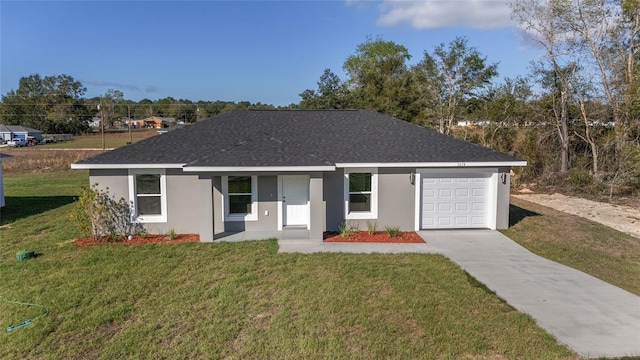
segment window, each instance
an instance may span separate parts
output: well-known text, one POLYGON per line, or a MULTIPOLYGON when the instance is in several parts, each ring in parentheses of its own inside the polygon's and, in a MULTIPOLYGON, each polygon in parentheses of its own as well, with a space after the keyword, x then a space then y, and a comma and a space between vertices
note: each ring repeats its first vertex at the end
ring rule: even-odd
POLYGON ((136 188, 136 193, 137 215, 162 215, 161 200, 162 196, 160 188, 160 180, 161 176, 158 174, 135 174, 136 188))
POLYGON ((345 169, 345 211, 347 219, 377 219, 377 169, 345 169))
POLYGON ((371 183, 372 173, 349 173, 349 212, 371 212, 371 183))
POLYGON ((234 221, 257 220, 257 176, 225 176, 223 179, 223 190, 225 206, 225 221, 234 221))
POLYGON ((166 182, 164 170, 130 170, 129 175, 129 190, 135 216, 137 221, 145 223, 156 222, 166 222, 166 182))

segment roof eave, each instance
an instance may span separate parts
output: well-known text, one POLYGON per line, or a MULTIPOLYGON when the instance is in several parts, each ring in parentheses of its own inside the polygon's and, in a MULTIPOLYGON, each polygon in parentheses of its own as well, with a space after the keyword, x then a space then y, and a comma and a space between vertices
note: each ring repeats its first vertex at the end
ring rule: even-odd
POLYGON ((512 161, 497 161, 475 162, 411 162, 377 163, 336 163, 336 168, 444 168, 480 167, 527 166, 527 161, 519 160, 512 161))
POLYGON ((183 168, 185 164, 102 164, 80 163, 71 163, 71 169, 154 169, 183 168))
POLYGON ((311 171, 309 172, 326 171, 335 171, 336 167, 331 165, 326 165, 324 166, 186 166, 182 169, 186 172, 304 172, 311 171))

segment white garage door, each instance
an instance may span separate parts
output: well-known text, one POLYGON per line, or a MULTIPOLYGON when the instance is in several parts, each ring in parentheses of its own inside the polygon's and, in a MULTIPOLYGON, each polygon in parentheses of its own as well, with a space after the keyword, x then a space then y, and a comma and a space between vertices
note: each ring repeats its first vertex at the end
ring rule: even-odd
POLYGON ((487 228, 490 210, 488 205, 489 197, 489 186, 491 174, 487 173, 467 174, 462 175, 446 174, 424 174, 422 180, 422 229, 474 228, 487 228))

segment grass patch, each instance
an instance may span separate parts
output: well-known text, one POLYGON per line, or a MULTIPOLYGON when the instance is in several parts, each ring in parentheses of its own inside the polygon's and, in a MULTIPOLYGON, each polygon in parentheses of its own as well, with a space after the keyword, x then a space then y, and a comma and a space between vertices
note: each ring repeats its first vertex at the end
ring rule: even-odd
POLYGON ((631 236, 587 219, 561 212, 523 200, 511 198, 511 210, 510 214, 513 224, 509 229, 501 231, 507 236, 533 252, 544 257, 582 271, 640 296, 640 240, 631 236))
MULTIPOLYGON (((37 147, 45 149, 102 149, 102 137, 100 133, 94 134, 87 134, 75 136, 74 140, 62 142, 39 145, 37 147)), ((122 132, 105 132, 105 148, 117 148, 125 145, 130 141, 129 134, 126 130, 122 132)), ((135 130, 131 132, 132 143, 149 137, 157 135, 157 129, 144 129, 140 130, 135 130)))
POLYGON ((102 150, 81 150, 45 149, 39 146, 26 148, 3 148, 2 152, 10 155, 15 158, 7 161, 3 161, 2 165, 4 174, 49 173, 54 173, 63 170, 70 170, 70 164, 72 163, 103 152, 102 150))
MULTIPOLYGON (((442 256, 414 254, 387 255, 377 254, 278 254, 276 240, 236 243, 192 243, 161 245, 76 247, 69 242, 78 234, 65 218, 72 204, 45 208, 0 227, 0 295, 8 299, 41 304, 51 308, 51 314, 13 332, 0 331, 0 358, 96 358, 267 358, 288 359, 311 358, 363 359, 380 358, 578 358, 539 327, 527 316, 518 313, 442 256), (15 252, 23 248, 34 249, 41 256, 21 263, 15 260, 15 252)), ((40 175, 22 182, 19 176, 8 176, 6 190, 9 196, 29 203, 31 190, 39 197, 74 196, 89 182, 87 172, 72 172, 72 176, 61 177, 53 187, 33 187, 34 183, 48 184, 53 179, 40 175)), ((0 329, 37 316, 42 310, 0 303, 0 329)))

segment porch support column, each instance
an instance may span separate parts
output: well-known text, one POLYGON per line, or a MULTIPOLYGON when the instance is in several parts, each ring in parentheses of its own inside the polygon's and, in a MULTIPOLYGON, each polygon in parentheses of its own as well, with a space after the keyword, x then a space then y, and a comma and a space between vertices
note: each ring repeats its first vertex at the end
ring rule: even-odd
POLYGON ((507 229, 509 226, 509 214, 510 182, 510 167, 498 168, 497 200, 496 219, 496 229, 507 229))
POLYGON ((198 181, 200 205, 199 209, 200 221, 200 242, 211 242, 214 238, 214 226, 212 192, 212 181, 211 177, 200 177, 198 181))
POLYGON ((309 192, 310 212, 310 240, 319 241, 321 242, 323 238, 323 232, 324 226, 323 222, 324 216, 323 189, 323 173, 312 173, 310 176, 309 192))

